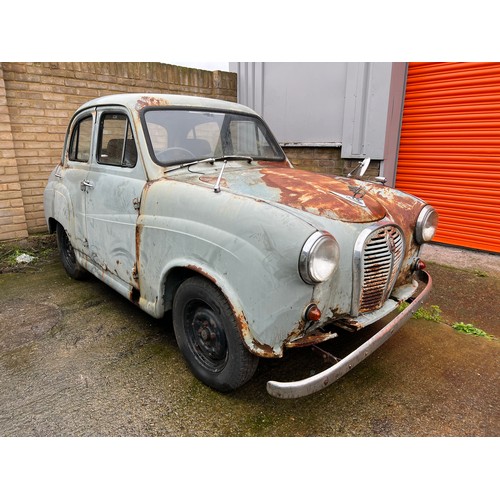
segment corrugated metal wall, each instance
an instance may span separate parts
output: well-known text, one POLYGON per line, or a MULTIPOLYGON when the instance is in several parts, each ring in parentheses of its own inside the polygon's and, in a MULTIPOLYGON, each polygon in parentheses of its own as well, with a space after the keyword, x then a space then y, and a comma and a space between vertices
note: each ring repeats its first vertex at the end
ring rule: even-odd
POLYGON ((375 160, 383 160, 391 73, 393 64, 389 62, 232 62, 228 67, 238 75, 238 102, 247 105, 262 115, 280 143, 295 147, 342 147, 342 158, 363 158, 367 156, 375 160))
POLYGON ((435 241, 487 251, 500 252, 500 63, 409 63, 396 180, 396 187, 420 197, 434 206, 439 212, 440 222, 435 241))

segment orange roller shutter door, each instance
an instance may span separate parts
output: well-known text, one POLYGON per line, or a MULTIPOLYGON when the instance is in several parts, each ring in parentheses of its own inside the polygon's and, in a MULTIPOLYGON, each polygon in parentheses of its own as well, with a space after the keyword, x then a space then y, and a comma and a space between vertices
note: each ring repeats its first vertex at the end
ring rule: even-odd
POLYGON ((500 63, 409 63, 396 178, 396 187, 420 197, 435 207, 440 215, 439 227, 434 240, 438 242, 492 252, 500 252, 500 63))

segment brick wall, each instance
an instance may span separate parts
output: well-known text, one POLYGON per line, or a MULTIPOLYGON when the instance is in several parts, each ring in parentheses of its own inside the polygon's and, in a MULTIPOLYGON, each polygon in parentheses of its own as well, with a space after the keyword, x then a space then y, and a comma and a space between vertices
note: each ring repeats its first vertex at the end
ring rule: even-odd
MULTIPOLYGON (((283 148, 288 158, 296 168, 339 176, 345 176, 360 162, 356 159, 347 159, 341 158, 341 147, 292 147, 288 146, 283 148)), ((380 161, 376 161, 372 160, 365 177, 368 181, 379 175, 380 167, 380 161)))
POLYGON ((236 74, 217 71, 213 72, 157 63, 4 63, 0 64, 0 240, 21 238, 33 233, 47 231, 43 210, 43 191, 50 171, 60 160, 64 138, 69 120, 73 113, 80 105, 93 98, 108 94, 131 92, 151 92, 198 95, 236 101, 236 74))
POLYGON ((22 238, 27 236, 27 227, 22 194, 14 145, 11 123, 7 105, 6 91, 4 83, 2 66, 0 64, 0 239, 11 238, 22 238))

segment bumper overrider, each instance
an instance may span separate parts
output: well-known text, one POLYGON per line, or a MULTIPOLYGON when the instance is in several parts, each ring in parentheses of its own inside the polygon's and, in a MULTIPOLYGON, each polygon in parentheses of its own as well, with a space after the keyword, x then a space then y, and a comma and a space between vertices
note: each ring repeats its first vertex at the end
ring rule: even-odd
POLYGON ((267 381, 267 390, 269 394, 277 398, 288 399, 303 397, 319 391, 330 385, 344 375, 372 353, 397 332, 420 306, 428 295, 432 287, 432 280, 429 274, 423 270, 419 270, 416 274, 417 279, 425 286, 419 292, 417 296, 412 299, 408 306, 404 309, 391 321, 384 327, 358 348, 332 366, 321 372, 310 377, 300 380, 292 382, 267 381))

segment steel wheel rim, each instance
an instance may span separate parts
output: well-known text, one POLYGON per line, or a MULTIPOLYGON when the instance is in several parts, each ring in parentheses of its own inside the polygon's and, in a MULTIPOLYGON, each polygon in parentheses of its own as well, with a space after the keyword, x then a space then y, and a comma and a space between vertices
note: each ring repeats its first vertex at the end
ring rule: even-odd
POLYGON ((203 366, 207 369, 213 372, 218 372, 222 370, 227 362, 228 350, 227 341, 222 321, 221 319, 211 307, 203 301, 199 300, 188 302, 185 309, 184 316, 188 342, 191 350, 203 366))

